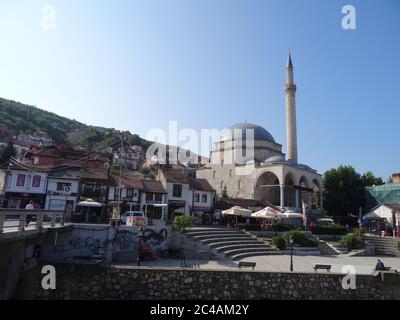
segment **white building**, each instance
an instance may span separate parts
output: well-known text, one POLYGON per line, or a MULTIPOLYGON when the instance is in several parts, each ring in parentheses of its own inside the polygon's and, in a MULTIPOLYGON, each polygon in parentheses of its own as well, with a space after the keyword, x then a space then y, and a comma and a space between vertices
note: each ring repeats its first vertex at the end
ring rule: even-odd
POLYGON ((393 210, 397 213, 395 214, 396 218, 396 225, 399 225, 400 215, 400 204, 380 204, 371 209, 371 211, 363 216, 363 219, 385 219, 388 223, 392 224, 393 222, 393 210))
POLYGON ((120 202, 121 214, 129 210, 140 210, 140 192, 143 187, 140 178, 136 176, 121 176, 121 188, 119 188, 119 176, 111 175, 109 178, 109 190, 108 195, 109 205, 111 206, 115 205, 119 200, 120 202))
POLYGON ((143 187, 141 193, 140 207, 143 212, 145 212, 146 216, 154 220, 167 220, 167 208, 164 206, 158 206, 167 204, 167 196, 166 191, 160 181, 156 181, 152 180, 142 179, 141 182, 143 187))
POLYGON ((183 167, 178 167, 164 166, 159 168, 157 178, 163 185, 166 191, 166 196, 168 207, 168 220, 173 220, 175 216, 184 214, 201 217, 201 216, 206 213, 211 215, 214 201, 214 195, 215 191, 205 179, 199 179, 191 177, 185 170, 183 167))
POLYGON ((77 172, 64 170, 66 171, 55 171, 51 172, 48 176, 47 193, 45 207, 46 210, 64 210, 67 203, 72 206, 72 210, 75 211, 77 201, 77 197, 79 188, 79 175, 77 172))
POLYGON ((6 172, 5 185, 5 199, 9 208, 25 208, 26 204, 28 204, 32 199, 37 207, 44 209, 46 196, 47 184, 47 179, 48 175, 47 172, 31 171, 16 167, 11 167, 11 169, 6 172))

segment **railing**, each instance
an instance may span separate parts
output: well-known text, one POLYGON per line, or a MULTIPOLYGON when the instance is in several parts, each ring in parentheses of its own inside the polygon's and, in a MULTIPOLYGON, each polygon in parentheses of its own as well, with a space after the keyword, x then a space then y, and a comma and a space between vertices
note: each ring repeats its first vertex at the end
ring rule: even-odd
POLYGON ((28 229, 30 230, 34 229, 39 230, 43 229, 45 227, 55 227, 57 223, 61 226, 64 226, 65 222, 64 216, 64 212, 59 210, 34 210, 14 209, 0 208, 0 234, 7 232, 14 231, 22 232, 28 229))

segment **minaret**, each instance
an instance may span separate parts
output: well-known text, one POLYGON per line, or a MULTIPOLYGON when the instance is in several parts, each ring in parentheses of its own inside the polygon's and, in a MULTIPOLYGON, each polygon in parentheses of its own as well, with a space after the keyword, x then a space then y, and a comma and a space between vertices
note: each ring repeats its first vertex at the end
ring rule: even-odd
POLYGON ((284 88, 286 99, 286 123, 287 145, 287 159, 296 163, 298 159, 297 154, 297 141, 296 118, 296 106, 295 99, 296 85, 294 84, 293 71, 293 66, 290 53, 289 52, 288 60, 286 68, 286 83, 284 88))

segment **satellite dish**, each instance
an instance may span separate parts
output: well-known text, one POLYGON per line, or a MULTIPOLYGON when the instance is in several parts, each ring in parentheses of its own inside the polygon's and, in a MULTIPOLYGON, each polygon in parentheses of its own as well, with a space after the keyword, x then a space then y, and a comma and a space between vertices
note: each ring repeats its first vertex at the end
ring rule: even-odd
POLYGON ((112 153, 113 151, 114 150, 110 147, 109 147, 106 149, 107 153, 112 153))
POLYGON ((107 170, 110 166, 111 165, 107 162, 106 163, 105 161, 104 166, 107 170))

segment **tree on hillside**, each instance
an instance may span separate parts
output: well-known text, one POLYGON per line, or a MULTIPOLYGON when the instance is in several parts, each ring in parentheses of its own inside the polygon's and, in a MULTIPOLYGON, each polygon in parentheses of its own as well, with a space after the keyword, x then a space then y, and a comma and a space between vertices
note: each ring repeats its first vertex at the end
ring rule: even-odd
POLYGON ((376 177, 373 173, 369 171, 362 175, 357 172, 353 166, 339 166, 338 168, 334 168, 325 172, 323 179, 324 191, 324 206, 328 213, 328 214, 338 216, 345 216, 349 213, 358 214, 359 208, 365 205, 365 194, 364 187, 368 186, 384 184, 382 178, 376 177))
POLYGON ((11 140, 9 140, 5 148, 4 146, 0 151, 0 165, 2 165, 6 163, 10 160, 11 157, 15 157, 16 155, 16 151, 11 140))

